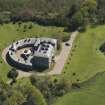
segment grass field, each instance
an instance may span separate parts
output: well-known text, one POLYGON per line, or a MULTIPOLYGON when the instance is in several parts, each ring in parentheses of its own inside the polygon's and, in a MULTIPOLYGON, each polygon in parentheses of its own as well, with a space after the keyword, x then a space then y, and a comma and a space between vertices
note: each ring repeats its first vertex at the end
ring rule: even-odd
MULTIPOLYGON (((27 28, 33 23, 28 22, 30 23, 23 23, 19 26, 18 24, 8 24, 0 25, 0 54, 3 52, 1 51, 13 42, 13 41, 24 38, 31 37, 56 37, 56 36, 59 37, 59 36, 62 37, 70 34, 67 33, 62 31, 64 31, 64 28, 60 27, 45 26, 41 26, 36 24, 33 24, 31 29, 27 28)), ((0 56, 0 78, 4 80, 7 80, 7 73, 9 69, 10 71, 10 67, 6 64, 4 62, 0 56)))
POLYGON ((99 51, 99 47, 105 42, 105 26, 99 26, 95 28, 88 28, 88 30, 86 32, 82 33, 80 33, 75 41, 72 53, 69 57, 69 58, 66 65, 65 66, 62 76, 71 82, 79 82, 84 84, 81 87, 81 89, 73 90, 71 90, 71 92, 60 98, 56 101, 54 105, 105 105, 105 92, 104 94, 105 88, 105 73, 99 73, 99 75, 95 76, 98 72, 102 72, 105 71, 105 55, 103 54, 99 51), (84 83, 83 82, 85 81, 88 81, 84 83))
MULTIPOLYGON (((81 83, 84 82, 84 83, 81 85, 81 89, 75 90, 71 90, 71 92, 60 98, 53 104, 56 105, 105 105, 105 95, 104 91, 105 91, 104 85, 105 77, 105 73, 101 73, 101 74, 96 76, 95 77, 96 73, 105 71, 105 55, 103 54, 99 51, 99 47, 105 42, 105 36, 104 29, 105 31, 105 26, 99 26, 95 28, 88 28, 86 32, 82 33, 79 34, 76 39, 72 50, 72 54, 70 55, 69 56, 67 63, 64 68, 64 70, 61 76, 65 78, 71 82, 79 82, 81 83), (85 82, 83 81, 87 81, 88 82, 85 82), (89 82, 88 80, 89 78, 89 82)), ((24 25, 28 25, 27 26, 31 23, 25 23, 20 26, 17 25, 19 24, 12 25, 14 24, 6 24, 2 26, 0 26, 0 55, 2 52, 2 50, 14 41, 22 38, 31 37, 43 37, 41 36, 53 37, 59 35, 63 37, 64 36, 69 34, 65 32, 63 32, 64 28, 51 27, 51 26, 48 27, 40 26, 36 24, 34 24, 32 29, 30 29, 26 28, 24 33, 24 25)), ((3 62, 2 58, 1 57, 0 64, 0 75, 3 80, 7 80, 7 78, 6 76, 9 69, 10 71, 10 67, 3 62)))
POLYGON ((80 33, 76 39, 74 45, 72 52, 72 53, 69 57, 66 65, 65 66, 64 71, 62 75, 63 77, 68 79, 72 82, 82 82, 92 77, 98 72, 100 72, 105 71, 105 58, 104 54, 103 54, 99 51, 99 47, 105 42, 105 26, 99 26, 96 28, 88 28, 88 30, 84 33, 80 33), (73 75, 74 74, 76 75, 73 75))
POLYGON ((95 76, 95 77, 91 79, 87 82, 82 85, 81 88, 82 89, 75 90, 71 92, 64 96, 65 97, 59 98, 59 100, 53 105, 105 105, 105 73, 99 73, 99 74, 95 76))

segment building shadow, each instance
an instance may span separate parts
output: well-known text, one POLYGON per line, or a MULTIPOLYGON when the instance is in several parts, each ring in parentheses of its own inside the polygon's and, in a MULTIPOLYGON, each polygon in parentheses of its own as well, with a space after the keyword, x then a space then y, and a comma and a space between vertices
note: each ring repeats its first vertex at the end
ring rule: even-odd
POLYGON ((45 68, 37 66, 33 64, 32 65, 32 66, 27 65, 23 64, 20 63, 15 61, 12 59, 11 58, 9 54, 9 51, 6 55, 6 60, 9 65, 19 70, 26 72, 34 71, 39 72, 43 72, 49 68, 45 68))

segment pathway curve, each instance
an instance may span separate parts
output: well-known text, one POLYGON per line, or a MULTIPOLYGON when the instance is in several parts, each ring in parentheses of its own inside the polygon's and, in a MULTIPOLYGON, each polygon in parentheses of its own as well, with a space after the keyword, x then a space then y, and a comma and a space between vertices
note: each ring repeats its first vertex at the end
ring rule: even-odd
MULTIPOLYGON (((51 72, 43 73, 35 73, 35 75, 41 76, 50 75, 58 75, 62 73, 64 66, 68 58, 69 54, 70 54, 72 49, 73 43, 75 39, 78 34, 78 31, 73 32, 70 36, 70 39, 67 43, 71 44, 69 45, 71 46, 66 46, 65 43, 62 43, 62 49, 59 55, 58 57, 57 55, 57 58, 55 62, 56 62, 54 67, 53 70, 49 71, 51 72)), ((18 79, 22 78, 23 77, 28 77, 32 75, 33 75, 33 72, 25 72, 21 70, 17 70, 19 73, 18 79)), ((6 55, 8 51, 8 48, 6 48, 3 50, 2 57, 7 64, 6 59, 6 55)))

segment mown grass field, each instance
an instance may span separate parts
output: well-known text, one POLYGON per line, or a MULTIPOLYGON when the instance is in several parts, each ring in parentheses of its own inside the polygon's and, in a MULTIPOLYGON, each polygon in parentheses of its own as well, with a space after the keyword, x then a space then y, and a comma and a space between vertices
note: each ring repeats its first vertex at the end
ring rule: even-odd
POLYGON ((99 26, 96 28, 88 28, 86 32, 84 33, 80 33, 76 39, 74 45, 73 50, 72 48, 72 52, 68 59, 67 64, 66 64, 63 72, 62 75, 63 76, 72 82, 81 82, 85 81, 90 78, 94 76, 97 72, 100 72, 105 71, 105 55, 100 52, 99 49, 101 45, 105 42, 105 26, 99 26), (75 75, 72 74, 76 73, 75 74, 75 75))
MULTIPOLYGON (((69 33, 64 32, 64 28, 60 27, 45 26, 41 26, 37 24, 33 24, 31 22, 27 23, 22 23, 21 25, 17 24, 11 24, 13 23, 8 24, 0 25, 0 55, 1 55, 4 48, 8 47, 8 45, 9 45, 14 41, 24 38, 33 37, 56 37, 56 36, 60 37, 58 36, 62 37, 70 34, 67 34, 69 33), (29 26, 32 24, 32 27, 33 28, 29 29, 29 26)), ((4 63, 3 59, 0 56, 0 78, 4 80, 7 80, 7 72, 11 69, 9 65, 8 67, 8 65, 4 63)))
POLYGON ((81 85, 81 89, 74 90, 67 94, 63 97, 58 99, 58 101, 53 105, 105 105, 105 71, 104 73, 100 73, 93 78, 90 79, 90 80, 86 82, 81 85))
POLYGON ((72 53, 69 57, 69 58, 62 74, 62 76, 71 82, 75 83, 76 82, 82 83, 84 84, 79 86, 81 86, 81 88, 76 90, 72 90, 67 94, 57 100, 54 105, 105 105, 105 82, 105 73, 99 73, 99 75, 95 76, 98 72, 102 72, 105 71, 105 55, 103 54, 99 51, 99 47, 105 42, 105 26, 99 26, 95 28, 88 28, 86 32, 82 33, 79 34, 75 41, 72 53), (82 82, 87 81, 84 83, 82 82), (75 76, 74 74, 75 72, 75 76))
MULTIPOLYGON (((105 105, 105 93, 104 95, 105 88, 104 84, 105 78, 105 73, 102 74, 95 77, 96 73, 105 71, 105 55, 103 54, 99 51, 99 47, 105 42, 105 36, 104 29, 105 31, 105 26, 103 25, 104 26, 99 26, 95 28, 88 28, 86 32, 82 33, 79 34, 75 40, 71 55, 70 54, 67 63, 64 68, 64 70, 61 76, 65 78, 71 82, 78 82, 83 83, 81 82, 88 81, 81 85, 81 88, 77 90, 71 90, 70 93, 69 93, 58 99, 57 100, 54 104, 55 105, 105 105), (90 79, 89 81, 87 80, 90 79)), ((42 37, 46 36, 49 37, 53 37, 59 35, 63 37, 64 36, 69 34, 65 32, 63 32, 65 28, 58 27, 60 28, 54 27, 50 27, 52 26, 46 27, 35 24, 33 25, 32 29, 30 29, 26 28, 24 33, 24 25, 27 25, 27 28, 30 23, 25 23, 20 26, 17 24, 6 24, 2 26, 0 26, 0 55, 2 52, 2 50, 14 41, 22 38, 31 37, 42 37)), ((7 73, 11 68, 11 67, 4 63, 4 62, 1 57, 0 62, 0 75, 3 80, 7 80, 7 73)))

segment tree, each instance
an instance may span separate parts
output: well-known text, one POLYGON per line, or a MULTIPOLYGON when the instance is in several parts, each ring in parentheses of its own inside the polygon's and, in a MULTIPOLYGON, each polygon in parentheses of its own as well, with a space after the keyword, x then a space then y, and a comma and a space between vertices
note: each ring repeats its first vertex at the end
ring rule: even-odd
POLYGON ((33 27, 32 23, 31 23, 28 28, 30 29, 34 28, 33 27))
POLYGON ((55 78, 53 81, 52 77, 47 77, 42 79, 41 77, 41 80, 38 78, 31 76, 30 81, 31 79, 32 84, 38 88, 41 92, 49 104, 51 104, 54 99, 56 99, 56 97, 59 97, 63 95, 68 92, 71 88, 71 84, 70 83, 69 84, 67 80, 63 79, 59 79, 55 80, 55 78))
POLYGON ((97 19, 99 24, 104 24, 105 22, 105 0, 97 0, 97 19))
POLYGON ((24 104, 22 105, 47 105, 45 100, 43 96, 40 92, 36 87, 31 85, 32 84, 25 82, 27 83, 24 83, 20 85, 20 84, 16 86, 16 90, 18 90, 22 93, 25 98, 26 96, 26 100, 24 104))
POLYGON ((26 100, 22 93, 18 91, 13 89, 13 91, 11 95, 12 96, 10 96, 4 101, 5 102, 1 104, 3 105, 23 105, 23 104, 26 100))
POLYGON ((70 21, 69 29, 70 31, 74 31, 78 29, 78 28, 82 26, 83 27, 85 27, 84 18, 82 12, 78 11, 72 18, 70 21))
POLYGON ((57 50, 60 50, 62 46, 61 47, 62 41, 62 35, 58 34, 54 34, 56 35, 53 35, 53 38, 57 39, 57 50))
POLYGON ((17 72, 15 68, 12 68, 10 72, 9 70, 7 77, 8 75, 8 78, 13 79, 13 82, 15 82, 18 75, 18 70, 17 72))
POLYGON ((86 23, 86 25, 89 21, 91 23, 95 22, 96 15, 97 5, 97 1, 95 0, 86 0, 83 4, 80 9, 81 13, 82 13, 86 23))
POLYGON ((9 85, 4 83, 4 82, 0 80, 0 105, 21 105, 25 102, 25 98, 22 93, 18 90, 9 85))
POLYGON ((79 30, 85 30, 86 25, 90 24, 88 23, 92 24, 97 22, 96 16, 97 4, 96 0, 87 0, 83 1, 83 2, 78 9, 71 18, 69 16, 70 20, 69 18, 70 21, 69 28, 70 31, 73 31, 79 28, 79 30))

